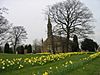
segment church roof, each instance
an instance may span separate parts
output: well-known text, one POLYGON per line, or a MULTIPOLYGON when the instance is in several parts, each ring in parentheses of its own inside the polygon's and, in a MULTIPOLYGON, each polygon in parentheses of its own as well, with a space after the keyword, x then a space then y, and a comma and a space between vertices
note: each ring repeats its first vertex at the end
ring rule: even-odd
MULTIPOLYGON (((66 37, 62 37, 54 35, 53 34, 53 39, 54 43, 57 42, 55 43, 60 42, 63 41, 61 42, 66 43, 66 37)), ((51 37, 49 37, 42 43, 46 44, 50 42, 51 40, 50 41, 51 37)), ((70 41, 71 43, 71 40, 70 41)))

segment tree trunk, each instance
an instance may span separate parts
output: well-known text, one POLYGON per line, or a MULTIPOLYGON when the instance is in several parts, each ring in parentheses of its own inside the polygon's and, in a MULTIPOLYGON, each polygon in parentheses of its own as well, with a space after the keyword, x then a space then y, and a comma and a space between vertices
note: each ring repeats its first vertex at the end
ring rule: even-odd
POLYGON ((14 54, 16 51, 16 43, 14 46, 14 54))
POLYGON ((16 49, 17 41, 17 37, 15 40, 14 49, 14 53, 16 53, 16 49))
POLYGON ((69 50, 69 36, 70 38, 69 33, 67 33, 66 44, 66 52, 70 51, 69 50))

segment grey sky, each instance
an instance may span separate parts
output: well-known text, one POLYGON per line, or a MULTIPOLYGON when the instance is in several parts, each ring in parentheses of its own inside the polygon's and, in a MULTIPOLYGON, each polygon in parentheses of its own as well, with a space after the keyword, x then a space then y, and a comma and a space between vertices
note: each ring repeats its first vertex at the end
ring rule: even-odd
MULTIPOLYGON (((57 2, 62 1, 64 0, 1 0, 0 5, 0 7, 5 7, 9 9, 9 14, 6 15, 5 13, 5 15, 8 20, 15 25, 21 25, 25 27, 27 31, 28 35, 27 43, 32 43, 34 39, 37 39, 46 38, 46 34, 47 28, 46 30, 47 21, 45 19, 44 10, 46 9, 47 5, 51 5, 57 2)), ((100 9, 99 11, 100 5, 100 0, 79 0, 81 1, 93 12, 94 16, 94 17, 96 20, 96 22, 94 23, 96 27, 95 27, 94 31, 95 31, 94 39, 99 43, 100 43, 100 25, 99 27, 100 21, 100 9)))

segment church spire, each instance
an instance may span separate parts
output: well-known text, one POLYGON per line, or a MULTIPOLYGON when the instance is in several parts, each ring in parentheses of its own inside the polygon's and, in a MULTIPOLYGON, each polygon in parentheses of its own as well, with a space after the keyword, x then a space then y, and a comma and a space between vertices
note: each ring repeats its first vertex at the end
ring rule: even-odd
POLYGON ((47 30, 48 30, 47 33, 47 37, 50 37, 52 34, 52 26, 49 15, 48 14, 48 19, 47 30))

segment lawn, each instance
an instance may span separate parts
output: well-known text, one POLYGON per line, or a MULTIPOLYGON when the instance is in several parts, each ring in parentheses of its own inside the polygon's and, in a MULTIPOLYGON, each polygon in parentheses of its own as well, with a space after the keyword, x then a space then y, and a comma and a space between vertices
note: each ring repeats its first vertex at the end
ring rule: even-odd
POLYGON ((6 54, 0 54, 0 60, 1 58, 3 62, 4 60, 3 64, 1 62, 0 66, 1 64, 0 69, 1 67, 0 75, 19 75, 17 74, 22 75, 90 75, 88 74, 95 75, 99 75, 100 68, 99 65, 100 67, 99 61, 100 63, 100 53, 84 53, 78 52, 76 53, 68 53, 52 55, 50 54, 30 54, 22 55, 6 54), (8 61, 12 61, 14 58, 14 64, 9 66, 6 66, 9 64, 8 61), (24 67, 20 67, 19 69, 19 65, 21 65, 24 67), (3 65, 4 67, 6 68, 2 69, 3 65))
POLYGON ((8 59, 19 58, 26 58, 29 57, 27 58, 34 57, 39 57, 45 55, 49 55, 47 54, 0 54, 0 58, 4 59, 8 59))
POLYGON ((69 75, 100 75, 100 55, 99 57, 92 61, 93 62, 88 63, 77 69, 69 73, 69 75))

